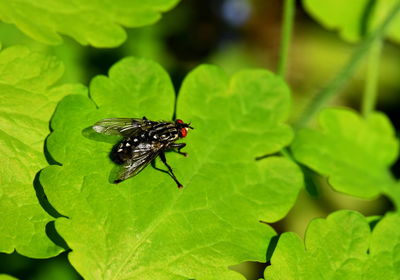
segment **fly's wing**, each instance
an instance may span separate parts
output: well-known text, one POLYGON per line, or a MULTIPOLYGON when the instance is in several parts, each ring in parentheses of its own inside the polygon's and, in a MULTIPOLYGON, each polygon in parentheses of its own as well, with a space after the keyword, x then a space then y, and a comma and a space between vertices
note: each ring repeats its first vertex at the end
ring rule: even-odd
POLYGON ((126 161, 123 165, 119 167, 119 170, 115 179, 111 179, 115 183, 119 183, 138 174, 153 160, 158 156, 165 144, 157 143, 143 143, 138 145, 133 152, 132 158, 126 161))
POLYGON ((110 118, 108 119, 104 119, 97 122, 91 128, 98 133, 109 135, 119 135, 124 137, 128 137, 139 133, 144 130, 148 130, 153 122, 148 120, 144 118, 110 118))

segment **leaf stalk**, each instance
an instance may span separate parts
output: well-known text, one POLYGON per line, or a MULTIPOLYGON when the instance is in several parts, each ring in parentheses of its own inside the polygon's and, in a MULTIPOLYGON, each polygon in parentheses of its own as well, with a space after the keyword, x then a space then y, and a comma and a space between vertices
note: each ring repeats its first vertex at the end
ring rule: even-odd
POLYGON ((294 18, 295 8, 295 0, 285 0, 283 10, 283 22, 282 26, 281 37, 279 57, 277 74, 283 78, 285 78, 287 70, 287 63, 289 51, 289 48, 291 40, 292 30, 294 18))
POLYGON ((361 110, 364 117, 365 117, 374 110, 378 92, 379 68, 380 61, 382 48, 382 40, 377 40, 371 48, 369 52, 366 81, 364 93, 363 97, 362 102, 361 110))

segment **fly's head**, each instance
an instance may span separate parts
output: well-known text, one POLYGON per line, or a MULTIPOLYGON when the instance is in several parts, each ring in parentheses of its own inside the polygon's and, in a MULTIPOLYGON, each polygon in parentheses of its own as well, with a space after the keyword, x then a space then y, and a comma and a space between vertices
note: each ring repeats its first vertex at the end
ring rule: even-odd
POLYGON ((178 132, 179 138, 183 138, 186 137, 189 129, 195 129, 189 125, 191 124, 189 123, 184 123, 181 119, 177 119, 175 122, 175 125, 178 130, 178 132))

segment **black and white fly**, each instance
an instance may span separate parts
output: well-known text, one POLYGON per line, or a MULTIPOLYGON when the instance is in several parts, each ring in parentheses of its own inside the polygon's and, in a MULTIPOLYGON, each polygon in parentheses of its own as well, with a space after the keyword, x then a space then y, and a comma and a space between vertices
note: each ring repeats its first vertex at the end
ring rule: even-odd
POLYGON ((109 135, 118 135, 124 137, 113 149, 110 155, 112 160, 121 166, 114 183, 119 183, 138 174, 150 163, 159 156, 168 169, 168 173, 177 184, 178 188, 183 188, 182 184, 178 181, 172 169, 166 161, 165 152, 172 150, 187 157, 187 154, 180 150, 187 145, 184 143, 175 143, 176 140, 186 137, 189 128, 193 130, 193 127, 179 119, 175 121, 153 121, 149 120, 145 117, 141 118, 113 118, 100 120, 92 126, 92 129, 98 133, 109 135))

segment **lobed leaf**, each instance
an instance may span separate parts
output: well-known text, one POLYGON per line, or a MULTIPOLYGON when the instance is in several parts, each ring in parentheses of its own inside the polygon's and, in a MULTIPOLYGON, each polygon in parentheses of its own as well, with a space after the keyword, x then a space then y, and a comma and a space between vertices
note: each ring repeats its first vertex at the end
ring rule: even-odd
POLYGON ((53 219, 40 205, 38 199, 41 192, 35 193, 34 182, 35 176, 39 170, 46 166, 47 162, 44 153, 44 140, 49 131, 48 123, 58 101, 65 95, 81 91, 80 87, 69 85, 55 87, 54 83, 59 79, 63 72, 63 65, 53 57, 29 51, 27 48, 17 46, 3 50, 0 55, 0 150, 3 157, 0 166, 0 220, 0 251, 10 253, 16 250, 21 254, 32 257, 40 258, 53 256, 64 250, 57 246, 46 236, 45 230, 46 224, 53 219))
POLYGON ((93 0, 80 1, 60 0, 56 1, 50 0, 33 1, 23 0, 0 0, 0 19, 7 23, 15 24, 20 30, 29 36, 43 43, 54 45, 59 44, 63 41, 58 33, 72 37, 81 44, 85 45, 89 44, 96 47, 116 47, 125 41, 126 37, 126 33, 122 26, 127 27, 138 27, 154 23, 160 19, 161 13, 167 11, 177 4, 179 0, 130 0, 132 1, 121 0, 113 1, 109 0, 105 1, 93 0))
POLYGON ((394 129, 387 117, 383 113, 374 112, 364 119, 354 112, 346 109, 333 108, 323 110, 319 117, 320 129, 301 129, 291 146, 294 156, 299 162, 320 173, 329 177, 329 182, 335 190, 364 198, 371 198, 391 188, 396 187, 389 168, 394 162, 398 155, 399 143, 395 136, 394 129))
POLYGON ((47 146, 50 152, 63 166, 49 166, 41 174, 40 179, 51 202, 66 218, 57 219, 56 228, 72 250, 69 257, 72 264, 85 279, 244 279, 237 273, 229 270, 228 266, 247 260, 265 261, 267 241, 275 234, 271 228, 258 220, 276 221, 285 215, 294 202, 302 184, 302 176, 298 166, 285 158, 271 157, 266 160, 255 161, 255 156, 277 152, 291 141, 292 132, 289 126, 283 124, 288 112, 290 99, 289 90, 282 80, 270 73, 261 70, 243 71, 230 78, 215 66, 201 66, 188 75, 181 89, 178 107, 178 117, 191 122, 194 127, 186 138, 188 158, 170 152, 167 157, 177 176, 185 187, 179 190, 168 175, 149 167, 135 177, 117 185, 108 183, 109 173, 113 166, 108 157, 112 147, 109 143, 93 141, 82 136, 82 130, 105 117, 146 117, 150 119, 170 119, 173 111, 174 92, 168 76, 157 64, 143 59, 127 58, 112 67, 108 77, 96 77, 90 87, 92 100, 82 96, 70 96, 61 102, 52 121, 53 132, 49 137, 47 146))
MULTIPOLYGON (((307 12, 327 29, 333 29, 337 30, 343 39, 353 42, 360 40, 366 33, 376 28, 382 23, 392 7, 399 1, 395 0, 376 1, 364 0, 355 0, 351 1, 341 0, 327 0, 322 2, 317 0, 303 0, 303 4, 307 12)), ((391 24, 386 35, 391 39, 400 42, 400 15, 398 15, 391 24)))
POLYGON ((283 233, 280 238, 271 259, 271 265, 265 269, 265 279, 283 279, 287 280, 294 279, 298 280, 305 279, 388 279, 396 279, 400 272, 400 216, 396 214, 387 214, 375 227, 371 233, 367 219, 357 212, 344 210, 329 215, 327 219, 317 219, 312 221, 307 229, 304 244, 295 233, 283 233))

